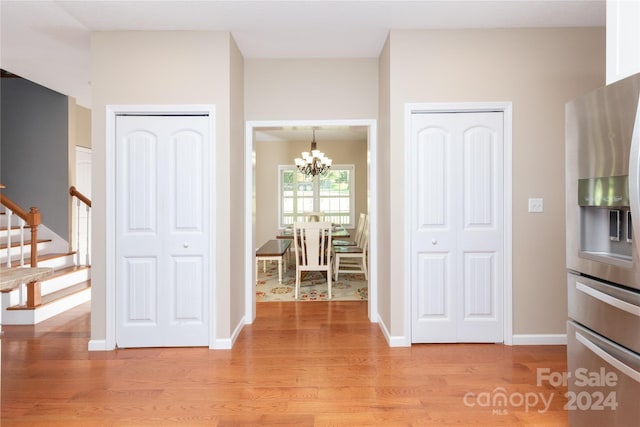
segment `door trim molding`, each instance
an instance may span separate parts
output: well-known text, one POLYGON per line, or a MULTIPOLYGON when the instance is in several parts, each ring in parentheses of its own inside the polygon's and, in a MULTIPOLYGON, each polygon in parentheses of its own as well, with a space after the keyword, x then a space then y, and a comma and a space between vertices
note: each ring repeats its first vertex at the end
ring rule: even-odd
MULTIPOLYGON (((106 336, 102 350, 114 350, 116 346, 116 292, 115 271, 116 265, 115 242, 116 238, 115 217, 112 213, 116 211, 115 177, 116 171, 116 158, 115 154, 116 140, 116 116, 126 114, 149 115, 167 114, 184 115, 207 115, 209 122, 209 165, 215 166, 215 105, 195 104, 191 105, 106 105, 105 183, 106 187, 105 208, 106 261, 105 266, 105 300, 106 336)), ((215 238, 217 201, 215 197, 216 190, 215 173, 210 173, 210 193, 209 213, 210 229, 209 244, 210 252, 209 275, 210 279, 209 300, 209 348, 216 348, 216 315, 217 311, 215 306, 216 284, 215 276, 216 254, 215 238)))
MULTIPOLYGON (((504 254, 503 337, 505 345, 513 345, 512 274, 512 174, 512 102, 473 102, 469 103, 405 103, 404 123, 405 145, 405 188, 411 188, 412 177, 415 172, 410 168, 411 142, 411 115, 417 113, 445 113, 468 112, 502 112, 504 116, 504 204, 503 208, 504 220, 504 254)), ((409 272, 405 278, 404 295, 404 333, 406 345, 411 345, 412 312, 411 295, 411 257, 406 256, 404 268, 405 272, 409 272)), ((405 212, 404 219, 405 253, 409 254, 411 249, 410 226, 410 201, 409 194, 405 194, 405 212)))
MULTIPOLYGON (((367 173, 368 187, 368 205, 370 220, 369 266, 376 266, 378 257, 377 240, 377 139, 377 121, 373 119, 341 119, 339 120, 284 120, 262 121, 247 121, 245 128, 245 187, 244 191, 245 197, 245 317, 245 324, 252 324, 255 318, 255 247, 255 194, 254 190, 255 170, 255 151, 254 128, 304 126, 368 126, 367 144, 368 158, 368 169, 367 173)), ((368 310, 369 319, 373 323, 378 323, 377 279, 377 269, 371 268, 369 273, 368 310)))

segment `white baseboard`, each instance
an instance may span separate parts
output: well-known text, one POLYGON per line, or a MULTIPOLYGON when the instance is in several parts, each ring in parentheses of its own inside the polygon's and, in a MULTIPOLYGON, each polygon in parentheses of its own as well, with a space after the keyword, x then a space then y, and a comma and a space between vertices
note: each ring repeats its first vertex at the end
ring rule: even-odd
POLYGON ((515 345, 566 345, 567 341, 567 337, 566 334, 514 334, 512 344, 515 345))
POLYGON ((411 340, 404 336, 391 336, 384 322, 378 315, 378 323, 381 330, 384 336, 390 347, 411 347, 411 340))
POLYGON ((88 344, 88 351, 110 351, 115 349, 110 347, 109 347, 106 340, 90 340, 88 344))
POLYGON ((238 337, 245 325, 245 320, 244 315, 240 320, 236 326, 235 330, 233 332, 231 337, 231 341, 232 345, 235 343, 238 337))
POLYGON ((228 350, 232 349, 232 345, 233 343, 231 338, 228 338, 224 339, 216 339, 212 346, 208 347, 212 350, 228 350))
POLYGON ((245 324, 245 318, 243 317, 239 321, 230 338, 219 339, 215 339, 213 343, 209 348, 215 350, 227 350, 232 349, 233 345, 235 342, 245 324))

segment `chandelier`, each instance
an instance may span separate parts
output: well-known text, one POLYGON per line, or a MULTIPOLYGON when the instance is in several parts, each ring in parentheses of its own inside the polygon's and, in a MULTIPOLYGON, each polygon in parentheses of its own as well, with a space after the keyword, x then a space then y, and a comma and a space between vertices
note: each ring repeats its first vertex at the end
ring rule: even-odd
POLYGON ((332 164, 332 160, 324 155, 324 154, 317 149, 317 144, 315 140, 315 128, 313 131, 313 139, 311 145, 311 152, 301 152, 301 158, 296 158, 295 163, 299 171, 305 175, 313 177, 320 174, 325 174, 330 168, 332 164))

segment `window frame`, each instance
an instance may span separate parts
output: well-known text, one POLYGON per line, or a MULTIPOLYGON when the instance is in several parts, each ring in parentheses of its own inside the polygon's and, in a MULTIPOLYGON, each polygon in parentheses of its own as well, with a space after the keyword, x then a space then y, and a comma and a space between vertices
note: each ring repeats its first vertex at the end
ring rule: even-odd
MULTIPOLYGON (((350 190, 349 195, 349 202, 350 208, 348 216, 349 220, 348 224, 342 224, 346 228, 354 228, 355 218, 355 164, 335 164, 331 166, 331 171, 342 170, 349 171, 349 186, 350 190)), ((295 165, 278 165, 278 174, 277 178, 278 184, 278 225, 279 229, 284 229, 290 225, 284 223, 284 213, 283 172, 288 171, 292 171, 301 174, 295 165)), ((321 211, 319 207, 321 198, 320 193, 320 177, 316 176, 311 179, 312 187, 313 212, 321 211)), ((294 189, 294 196, 293 198, 295 206, 297 199, 297 190, 294 189)), ((299 215, 299 213, 294 213, 294 215, 299 215)))

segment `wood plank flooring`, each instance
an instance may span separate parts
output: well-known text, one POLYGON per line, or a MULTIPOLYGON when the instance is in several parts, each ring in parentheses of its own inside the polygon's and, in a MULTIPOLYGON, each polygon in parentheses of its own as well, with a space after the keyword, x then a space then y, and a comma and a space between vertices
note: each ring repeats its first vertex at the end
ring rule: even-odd
POLYGON ((566 372, 566 350, 564 346, 509 346, 484 344, 415 345, 409 348, 389 348, 378 326, 367 321, 367 301, 341 302, 258 303, 256 323, 244 328, 232 350, 214 351, 203 348, 122 349, 111 352, 87 352, 90 323, 88 303, 35 326, 5 326, 2 341, 2 426, 258 426, 470 426, 567 425, 567 413, 563 409, 565 388, 554 388, 548 384, 536 385, 536 370, 543 367, 553 372, 566 372), (534 397, 552 401, 548 408, 539 400, 534 406, 534 397), (498 406, 500 396, 507 396, 507 406, 498 406))

